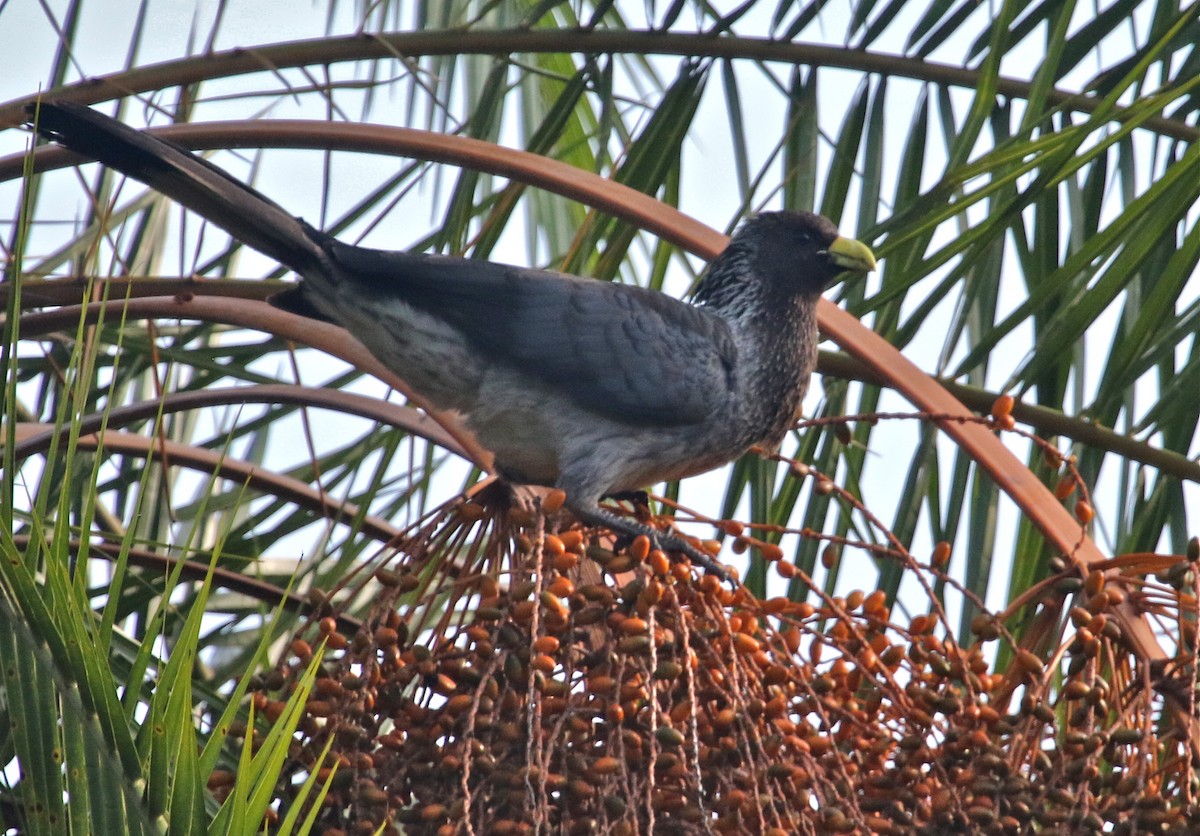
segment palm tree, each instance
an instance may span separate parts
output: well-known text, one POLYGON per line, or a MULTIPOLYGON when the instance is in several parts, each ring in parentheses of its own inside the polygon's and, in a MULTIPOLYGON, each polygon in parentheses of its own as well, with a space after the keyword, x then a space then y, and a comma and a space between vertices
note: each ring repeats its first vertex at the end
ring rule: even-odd
POLYGON ((734 4, 547 3, 379 4, 288 19, 308 40, 278 40, 279 20, 227 11, 194 32, 136 24, 127 44, 87 59, 129 12, 116 3, 94 24, 98 1, 34 23, 0 6, 0 52, 10 57, 57 37, 53 61, 10 61, 0 119, 11 155, 3 159, 6 324, 0 592, 5 764, 0 819, 14 832, 142 832, 156 829, 455 832, 610 831, 905 832, 1194 828, 1196 525, 1200 372, 1199 5, 1133 1, 1093 11, 1070 4, 734 4), (830 344, 801 427, 778 454, 752 454, 715 476, 655 487, 651 507, 618 506, 715 542, 743 581, 735 590, 556 514, 554 494, 512 506, 484 475, 490 460, 451 415, 427 414, 348 334, 273 310, 262 300, 285 285, 282 269, 148 191, 52 148, 23 153, 25 110, 40 91, 161 129, 343 240, 531 264, 684 294, 723 235, 746 213, 780 206, 815 209, 875 248, 883 269, 837 290, 821 315, 830 344))

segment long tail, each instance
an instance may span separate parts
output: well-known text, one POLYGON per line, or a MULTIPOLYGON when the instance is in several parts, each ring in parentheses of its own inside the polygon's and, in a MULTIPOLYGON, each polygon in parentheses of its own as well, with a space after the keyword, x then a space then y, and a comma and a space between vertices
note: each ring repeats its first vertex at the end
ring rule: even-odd
POLYGON ((181 146, 134 129, 91 108, 73 103, 44 101, 27 107, 28 117, 41 135, 136 179, 166 195, 218 225, 239 240, 277 260, 304 277, 326 272, 327 259, 321 245, 325 236, 254 189, 242 183, 181 146))

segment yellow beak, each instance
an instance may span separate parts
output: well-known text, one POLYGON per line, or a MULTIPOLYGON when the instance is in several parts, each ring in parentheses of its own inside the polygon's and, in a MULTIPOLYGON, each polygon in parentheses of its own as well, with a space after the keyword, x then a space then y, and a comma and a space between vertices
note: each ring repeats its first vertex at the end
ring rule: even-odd
POLYGON ((876 259, 871 249, 861 242, 853 238, 838 237, 829 246, 827 250, 833 262, 838 266, 846 270, 861 272, 873 272, 876 267, 876 259))

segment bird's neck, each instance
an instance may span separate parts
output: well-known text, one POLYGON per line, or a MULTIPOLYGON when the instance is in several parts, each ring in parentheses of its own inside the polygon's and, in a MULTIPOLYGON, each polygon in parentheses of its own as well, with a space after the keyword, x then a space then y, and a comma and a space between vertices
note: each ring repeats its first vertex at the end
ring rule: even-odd
POLYGON ((739 322, 739 352, 752 361, 741 365, 747 375, 740 385, 748 397, 743 398, 744 419, 755 436, 752 443, 775 448, 798 419, 801 406, 817 357, 816 298, 807 296, 773 300, 752 307, 739 322))

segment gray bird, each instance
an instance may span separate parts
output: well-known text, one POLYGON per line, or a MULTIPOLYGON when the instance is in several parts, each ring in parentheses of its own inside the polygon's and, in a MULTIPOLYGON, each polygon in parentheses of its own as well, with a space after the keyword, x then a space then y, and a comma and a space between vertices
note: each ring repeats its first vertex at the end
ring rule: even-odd
POLYGON ((725 572, 686 542, 612 514, 597 505, 603 496, 702 473, 733 460, 755 445, 775 449, 795 422, 817 357, 817 301, 823 289, 844 270, 871 271, 876 263, 869 247, 839 235, 834 223, 814 213, 791 211, 762 213, 741 225, 725 250, 710 264, 690 304, 651 290, 545 271, 445 256, 376 250, 341 243, 184 148, 129 127, 85 106, 45 102, 28 113, 39 133, 153 187, 298 273, 300 283, 269 300, 282 308, 339 323, 437 408, 460 411, 482 445, 494 452, 497 471, 511 482, 561 488, 578 519, 632 536, 645 533, 664 549, 684 552, 708 571, 725 572))

